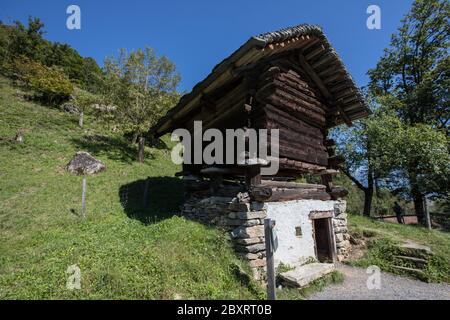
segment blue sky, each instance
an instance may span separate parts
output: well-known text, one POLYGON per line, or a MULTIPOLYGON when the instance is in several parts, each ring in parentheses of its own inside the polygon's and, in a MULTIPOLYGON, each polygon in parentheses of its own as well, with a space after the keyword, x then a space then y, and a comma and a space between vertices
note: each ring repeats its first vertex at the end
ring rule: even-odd
POLYGON ((26 21, 29 15, 41 18, 46 26, 46 39, 70 44, 79 51, 81 55, 94 57, 102 65, 104 57, 117 53, 119 48, 134 49, 150 45, 160 54, 166 55, 175 62, 182 78, 179 90, 190 91, 194 85, 208 75, 212 68, 235 50, 253 35, 303 23, 309 23, 321 25, 330 41, 342 58, 359 86, 367 84, 367 70, 374 67, 384 49, 389 43, 391 34, 398 28, 401 19, 411 6, 413 0, 313 0, 243 0, 239 1, 189 0, 142 1, 136 0, 119 1, 49 0, 13 0, 0 3, 0 20, 7 24, 15 20, 26 21), (382 15, 382 30, 370 30, 366 28, 367 8, 371 4, 380 6, 382 15), (66 25, 66 9, 71 3, 81 7, 81 30, 67 30, 66 25))

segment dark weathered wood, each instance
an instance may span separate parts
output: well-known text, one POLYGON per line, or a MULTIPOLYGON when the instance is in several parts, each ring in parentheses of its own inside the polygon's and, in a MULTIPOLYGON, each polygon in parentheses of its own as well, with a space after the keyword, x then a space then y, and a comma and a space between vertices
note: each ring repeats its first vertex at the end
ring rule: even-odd
POLYGON ((348 195, 348 191, 346 188, 338 186, 333 186, 331 192, 329 192, 332 198, 335 200, 339 199, 344 198, 348 195))
POLYGON ((309 215, 309 219, 313 220, 318 219, 330 218, 334 216, 334 212, 333 210, 330 210, 326 211, 311 211, 309 215))
MULTIPOLYGON (((334 97, 332 94, 324 83, 314 70, 309 64, 303 55, 299 53, 299 62, 302 67, 311 78, 318 87, 321 92, 328 101, 332 104, 332 102, 343 97, 341 92, 334 97)), ((347 125, 351 126, 352 124, 350 118, 346 115, 344 111, 338 103, 337 107, 339 108, 340 113, 347 125)))
POLYGON ((262 202, 264 202, 269 199, 272 195, 272 189, 269 187, 260 186, 258 185, 259 186, 254 186, 249 190, 249 194, 252 200, 262 202))
POLYGON ((266 202, 279 202, 295 200, 331 200, 331 196, 323 189, 273 189, 271 197, 266 200, 266 202))
POLYGON ((328 159, 329 165, 333 168, 339 168, 340 164, 344 163, 345 159, 343 156, 339 155, 333 155, 328 159))
POLYGON ((321 175, 321 177, 322 185, 323 183, 326 187, 327 192, 331 192, 333 186, 332 183, 332 177, 330 174, 321 175))
POLYGON ((261 167, 257 165, 258 166, 250 166, 246 167, 245 173, 245 177, 247 186, 251 189, 253 186, 260 185, 261 183, 261 167))
POLYGON ((266 257, 267 279, 267 292, 268 300, 276 300, 276 293, 275 289, 276 283, 275 273, 274 254, 274 249, 272 246, 273 241, 272 240, 272 228, 274 228, 275 223, 270 219, 265 219, 264 222, 265 245, 266 249, 266 257))

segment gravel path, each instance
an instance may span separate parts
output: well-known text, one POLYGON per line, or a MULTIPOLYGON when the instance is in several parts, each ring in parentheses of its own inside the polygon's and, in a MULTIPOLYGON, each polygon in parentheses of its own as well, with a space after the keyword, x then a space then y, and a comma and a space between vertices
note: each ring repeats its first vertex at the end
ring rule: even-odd
POLYGON ((371 274, 366 274, 366 269, 357 268, 344 265, 338 265, 337 268, 344 276, 344 282, 340 284, 330 285, 321 292, 313 294, 309 299, 314 300, 450 300, 450 284, 432 284, 419 281, 404 277, 381 272, 381 287, 379 290, 375 289, 369 290, 366 284, 368 278, 371 274))

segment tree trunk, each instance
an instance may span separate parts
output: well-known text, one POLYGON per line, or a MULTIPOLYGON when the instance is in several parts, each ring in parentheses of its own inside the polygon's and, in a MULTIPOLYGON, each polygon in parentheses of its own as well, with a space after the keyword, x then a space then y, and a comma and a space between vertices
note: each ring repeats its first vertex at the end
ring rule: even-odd
POLYGON ((373 196, 374 190, 374 181, 373 174, 370 168, 369 167, 367 179, 368 183, 367 189, 366 187, 364 191, 365 196, 364 203, 364 208, 363 215, 369 217, 370 217, 371 213, 371 209, 373 196))
POLYGON ((79 115, 79 127, 83 127, 84 119, 84 113, 82 110, 79 115))
POLYGON ((374 185, 373 176, 372 172, 369 169, 368 180, 368 187, 366 187, 360 183, 357 179, 352 176, 348 170, 341 168, 341 170, 358 188, 364 192, 364 206, 363 215, 369 217, 370 215, 372 203, 374 189, 374 185))
POLYGON ((428 209, 427 200, 425 196, 424 197, 424 202, 423 207, 424 205, 424 211, 425 223, 428 230, 432 230, 432 228, 431 217, 428 209))
POLYGON ((420 191, 416 176, 414 172, 410 175, 410 179, 411 193, 414 205, 415 213, 417 215, 418 221, 421 225, 426 226, 427 226, 427 222, 428 218, 425 214, 424 201, 425 198, 421 191, 420 191))
POLYGON ((142 136, 139 137, 138 146, 138 161, 139 163, 143 163, 144 162, 144 158, 145 142, 145 138, 142 136))
POLYGON ((370 217, 371 211, 372 202, 373 196, 373 188, 368 188, 364 190, 364 208, 363 215, 369 217, 370 217))
POLYGON ((425 226, 426 224, 426 220, 424 206, 424 199, 423 195, 419 192, 413 189, 412 193, 413 201, 414 205, 415 213, 417 216, 419 223, 425 226))
POLYGON ((132 139, 132 143, 133 145, 137 143, 137 140, 139 136, 140 135, 136 132, 135 134, 134 132, 132 139))

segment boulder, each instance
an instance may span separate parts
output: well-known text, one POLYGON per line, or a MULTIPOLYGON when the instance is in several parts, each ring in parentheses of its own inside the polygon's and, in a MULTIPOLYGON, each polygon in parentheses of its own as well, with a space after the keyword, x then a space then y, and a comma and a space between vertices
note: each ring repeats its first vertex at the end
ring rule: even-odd
POLYGON ((67 171, 78 175, 90 175, 107 170, 105 164, 99 160, 96 159, 87 152, 82 151, 76 153, 72 159, 67 165, 66 168, 67 171))
POLYGON ((69 113, 77 115, 81 112, 80 111, 79 109, 73 102, 69 101, 64 103, 60 106, 61 110, 62 110, 69 113))

